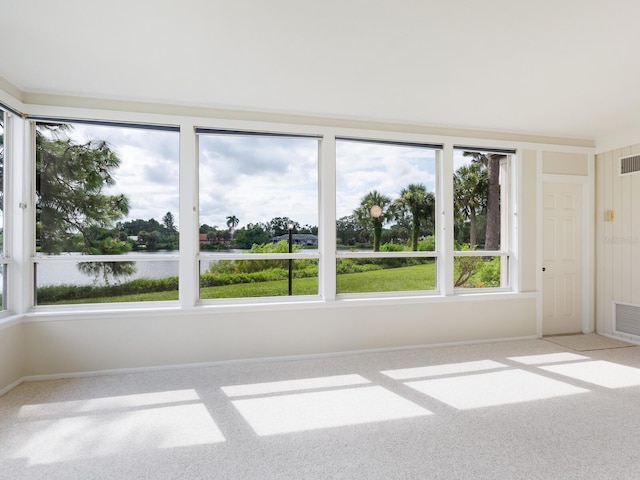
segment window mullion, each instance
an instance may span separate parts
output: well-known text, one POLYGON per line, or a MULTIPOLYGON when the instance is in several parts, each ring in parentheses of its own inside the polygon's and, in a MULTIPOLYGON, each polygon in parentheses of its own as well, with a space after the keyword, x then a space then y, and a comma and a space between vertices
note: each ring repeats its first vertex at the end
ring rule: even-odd
POLYGON ((321 256, 319 272, 319 288, 321 297, 326 301, 333 301, 336 297, 336 249, 337 245, 336 238, 336 143, 334 135, 326 135, 320 144, 319 161, 319 250, 321 256))
POLYGON ((198 225, 198 156, 197 137, 193 129, 183 123, 180 130, 179 149, 179 176, 180 202, 179 206, 180 216, 179 241, 180 248, 179 283, 179 300, 182 307, 187 308, 193 307, 199 299, 199 264, 196 260, 199 248, 198 225))
POLYGON ((441 294, 449 296, 454 294, 454 217, 453 194, 453 148, 449 143, 443 147, 441 165, 439 197, 440 198, 439 213, 440 220, 438 245, 441 256, 438 262, 438 276, 439 286, 441 294))

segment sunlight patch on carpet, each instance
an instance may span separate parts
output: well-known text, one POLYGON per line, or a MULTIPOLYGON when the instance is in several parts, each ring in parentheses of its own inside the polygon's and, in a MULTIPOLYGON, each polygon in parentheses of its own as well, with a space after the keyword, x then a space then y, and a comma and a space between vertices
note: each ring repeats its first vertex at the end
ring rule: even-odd
POLYGON ((202 403, 195 404, 164 407, 154 407, 114 413, 100 413, 93 415, 78 415, 60 419, 27 421, 23 424, 21 435, 25 439, 17 450, 11 454, 11 458, 23 458, 31 465, 73 461, 78 459, 99 458, 122 454, 129 451, 144 450, 151 448, 161 449, 219 443, 226 440, 212 419, 207 409, 202 403))
POLYGON ((590 361, 575 364, 559 365, 540 367, 541 369, 593 384, 608 388, 617 388, 637 386, 640 385, 640 369, 606 361, 590 361))
POLYGON ((518 403, 551 398, 588 392, 588 390, 521 370, 501 371, 446 378, 412 382, 407 382, 406 385, 422 393, 432 397, 457 409, 462 410, 518 403))
POLYGON ((259 436, 263 436, 361 424, 384 421, 426 416, 431 414, 431 412, 379 386, 304 393, 238 400, 231 402, 259 436))

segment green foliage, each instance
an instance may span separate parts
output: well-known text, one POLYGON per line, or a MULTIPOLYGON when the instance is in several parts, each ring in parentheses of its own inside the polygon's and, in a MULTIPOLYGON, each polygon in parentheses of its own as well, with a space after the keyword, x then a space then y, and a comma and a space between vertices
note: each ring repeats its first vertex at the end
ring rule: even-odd
POLYGON ((433 236, 428 236, 418 242, 418 251, 435 251, 436 244, 435 237, 433 236))
POLYGON ((380 250, 382 252, 396 252, 409 251, 409 248, 403 245, 392 243, 386 243, 381 245, 380 250))
POLYGON ((391 207, 392 202, 391 198, 382 194, 375 189, 365 195, 361 200, 360 205, 354 212, 354 217, 359 224, 366 228, 373 227, 373 249, 376 253, 380 248, 382 231, 382 227, 384 223, 392 218, 393 214, 391 207), (371 211, 372 207, 380 207, 380 215, 376 217, 373 216, 371 211))
MULTIPOLYGON (((467 284, 476 273, 482 261, 482 257, 478 256, 461 256, 454 258, 454 275, 455 279, 454 283, 454 287, 471 287, 474 285, 467 284)), ((476 249, 466 245, 461 245, 460 251, 468 251, 476 249)))
POLYGON ((292 220, 288 217, 273 217, 270 221, 266 223, 265 228, 268 233, 272 236, 279 236, 284 235, 288 233, 288 227, 291 223, 294 232, 300 232, 300 225, 297 221, 292 220))
POLYGON ((106 188, 115 185, 113 174, 119 167, 121 161, 106 141, 91 140, 81 144, 74 141, 64 133, 71 127, 49 126, 38 123, 36 139, 36 221, 39 225, 39 245, 42 252, 49 253, 60 253, 65 240, 78 233, 82 235, 85 241, 83 252, 88 253, 93 246, 89 232, 92 227, 107 229, 111 228, 115 222, 126 215, 129 210, 129 201, 123 194, 111 195, 105 193, 106 188))
POLYGON ((240 249, 251 249, 254 244, 264 244, 268 242, 270 238, 270 236, 260 224, 250 224, 236 231, 234 239, 236 247, 240 249))
POLYGON ((155 279, 141 278, 118 284, 102 286, 90 285, 86 286, 70 285, 49 286, 37 288, 37 305, 46 305, 97 298, 111 297, 158 292, 174 291, 178 291, 178 277, 165 277, 167 278, 155 279))
POLYGON ((479 282, 478 287, 500 287, 501 283, 501 270, 500 272, 501 261, 501 257, 493 257, 491 260, 483 262, 477 276, 479 282))

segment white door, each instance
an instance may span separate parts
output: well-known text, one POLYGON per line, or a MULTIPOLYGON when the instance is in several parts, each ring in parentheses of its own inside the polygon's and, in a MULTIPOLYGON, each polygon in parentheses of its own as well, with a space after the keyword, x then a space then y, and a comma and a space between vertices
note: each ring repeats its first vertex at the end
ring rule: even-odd
POLYGON ((582 183, 567 183, 545 182, 543 189, 543 335, 578 333, 582 331, 582 260, 583 250, 582 183))

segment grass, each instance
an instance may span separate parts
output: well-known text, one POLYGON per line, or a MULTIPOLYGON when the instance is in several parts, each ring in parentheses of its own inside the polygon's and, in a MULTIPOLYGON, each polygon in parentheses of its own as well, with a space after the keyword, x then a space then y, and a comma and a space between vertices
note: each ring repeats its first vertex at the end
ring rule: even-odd
MULTIPOLYGON (((343 274, 337 276, 337 293, 390 292, 420 290, 435 290, 435 263, 428 264, 358 273, 343 274)), ((288 292, 288 281, 284 280, 238 284, 200 288, 200 298, 205 299, 236 298, 244 298, 270 296, 286 296, 288 292)), ((107 297, 79 299, 60 302, 54 304, 76 304, 99 303, 160 301, 178 300, 178 291, 168 291, 107 297)), ((293 295, 318 295, 318 278, 301 278, 293 280, 293 295)))

